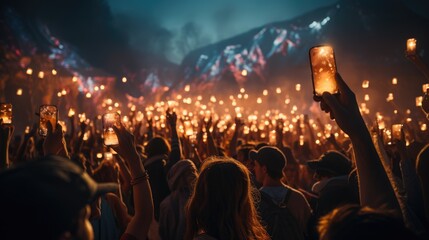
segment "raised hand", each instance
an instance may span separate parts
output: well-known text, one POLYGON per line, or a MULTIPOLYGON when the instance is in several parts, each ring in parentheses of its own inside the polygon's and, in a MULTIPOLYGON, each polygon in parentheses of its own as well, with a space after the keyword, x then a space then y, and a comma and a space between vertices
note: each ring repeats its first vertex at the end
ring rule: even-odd
POLYGON ((64 157, 69 158, 67 150, 66 144, 63 133, 62 126, 59 124, 57 124, 55 130, 53 130, 53 127, 50 121, 47 121, 46 126, 47 124, 47 135, 43 143, 43 148, 45 156, 46 155, 59 155, 64 157))
POLYGON ((113 128, 118 138, 119 143, 118 146, 113 147, 114 150, 122 157, 128 161, 131 159, 139 159, 139 156, 135 147, 135 142, 134 135, 130 133, 130 132, 126 130, 122 123, 121 122, 120 128, 113 126, 113 128))
POLYGON ((322 99, 320 105, 322 110, 330 114, 330 119, 335 119, 337 123, 342 130, 349 135, 356 133, 356 134, 362 129, 358 127, 365 126, 364 121, 360 113, 359 109, 354 92, 349 88, 340 75, 337 72, 336 77, 337 83, 340 91, 340 95, 333 95, 327 92, 323 92, 322 99))
POLYGON ((80 124, 80 129, 81 133, 84 133, 86 130, 88 126, 88 122, 86 121, 81 121, 80 124))
POLYGON ((24 139, 29 139, 30 137, 34 137, 38 129, 38 124, 36 123, 34 123, 32 127, 31 127, 29 132, 28 133, 24 133, 24 139))
POLYGON ((3 125, 2 120, 0 117, 0 142, 3 143, 9 143, 13 134, 14 130, 14 125, 10 124, 4 124, 3 125))
POLYGON ((175 112, 174 111, 170 112, 170 109, 167 109, 166 113, 166 117, 167 121, 172 128, 176 127, 177 120, 177 116, 175 112))
POLYGON ((235 117, 235 122, 234 120, 236 127, 234 128, 239 129, 244 126, 244 122, 243 119, 239 118, 240 117, 235 117))
POLYGON ((14 125, 10 124, 6 125, 2 124, 2 120, 0 117, 0 169, 6 168, 9 164, 8 154, 9 146, 10 141, 14 131, 14 125))
POLYGON ((212 117, 211 115, 207 122, 205 122, 205 126, 207 131, 210 129, 213 123, 212 122, 212 117))

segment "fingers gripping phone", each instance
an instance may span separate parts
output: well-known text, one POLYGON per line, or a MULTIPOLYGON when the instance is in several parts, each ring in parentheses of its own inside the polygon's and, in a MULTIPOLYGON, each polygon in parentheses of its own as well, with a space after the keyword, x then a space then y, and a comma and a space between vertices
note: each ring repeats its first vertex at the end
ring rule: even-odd
POLYGON ((47 122, 49 121, 50 122, 52 126, 52 130, 55 131, 58 121, 58 111, 57 106, 53 105, 41 105, 39 108, 39 131, 38 131, 40 136, 46 137, 48 132, 47 122))
POLYGON ((107 146, 115 146, 119 144, 118 138, 115 132, 114 131, 113 126, 120 127, 120 115, 117 113, 107 113, 103 115, 103 134, 104 144, 107 146))
POLYGON ((12 124, 12 104, 8 103, 0 103, 0 117, 2 120, 2 124, 12 124))
POLYGON ((332 47, 325 45, 321 45, 319 46, 315 46, 310 49, 309 54, 311 67, 313 87, 313 94, 317 97, 321 97, 324 92, 328 92, 332 94, 338 94, 338 88, 335 76, 337 71, 334 52, 332 47))

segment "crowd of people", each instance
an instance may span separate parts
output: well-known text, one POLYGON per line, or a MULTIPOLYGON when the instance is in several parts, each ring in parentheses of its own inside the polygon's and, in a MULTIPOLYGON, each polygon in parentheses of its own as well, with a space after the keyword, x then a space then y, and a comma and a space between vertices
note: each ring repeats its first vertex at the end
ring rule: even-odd
POLYGON ((380 125, 365 121, 353 92, 338 73, 336 78, 340 93, 333 95, 326 92, 316 100, 337 126, 329 125, 329 133, 323 132, 319 135, 317 129, 327 129, 319 120, 303 115, 288 119, 280 114, 249 117, 245 120, 240 109, 234 118, 223 119, 208 111, 201 112, 199 121, 187 111, 175 109, 175 104, 162 104, 163 113, 152 107, 147 107, 138 113, 136 107, 113 128, 119 143, 113 146, 103 145, 103 130, 99 129, 97 118, 92 121, 69 114, 68 123, 54 125, 47 121, 47 136, 43 138, 37 135, 37 124, 27 130, 23 136, 14 132, 13 124, 1 124, 0 133, 0 239, 120 239, 124 240, 145 239, 256 239, 317 239, 326 240, 349 239, 427 239, 429 234, 429 135, 404 120, 398 137, 389 132, 388 138, 380 125))

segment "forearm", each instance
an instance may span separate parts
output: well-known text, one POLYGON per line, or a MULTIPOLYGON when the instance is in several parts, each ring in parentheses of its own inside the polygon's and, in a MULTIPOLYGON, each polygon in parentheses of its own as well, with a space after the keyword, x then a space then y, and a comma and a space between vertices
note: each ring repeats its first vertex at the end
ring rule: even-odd
POLYGON ((171 151, 169 155, 169 160, 167 164, 167 171, 176 163, 181 159, 182 153, 181 149, 181 145, 180 141, 178 137, 177 131, 175 128, 172 130, 171 145, 171 151))
POLYGON ((219 155, 217 149, 215 142, 211 133, 208 128, 207 131, 207 135, 208 151, 208 156, 217 156, 219 155))
POLYGON ((9 161, 8 154, 9 144, 5 143, 0 143, 0 170, 5 169, 9 166, 9 161))
POLYGON ((80 153, 83 145, 84 132, 81 132, 80 135, 79 135, 75 145, 75 149, 74 147, 73 151, 74 149, 74 153, 80 153))
MULTIPOLYGON (((125 233, 131 234, 139 239, 146 239, 150 224, 153 218, 154 209, 151 190, 148 179, 133 185, 134 200, 134 204, 135 214, 128 225, 125 233)), ((141 162, 139 157, 135 158, 135 159, 129 161, 131 170, 131 175, 133 179, 135 179, 143 176, 146 174, 143 166, 141 162)))
POLYGON ((130 182, 132 178, 128 168, 123 161, 119 156, 120 155, 115 155, 116 161, 119 164, 120 170, 119 172, 123 180, 122 183, 122 187, 124 191, 124 192, 128 193, 130 190, 131 189, 130 182))
POLYGON ((237 142, 239 133, 236 125, 236 129, 235 127, 234 133, 231 139, 229 146, 229 156, 233 156, 232 157, 237 155, 237 142))
POLYGON ((23 142, 20 146, 16 157, 14 163, 17 163, 23 161, 24 155, 27 148, 28 143, 29 139, 30 138, 25 136, 23 142))
POLYGON ((276 146, 281 149, 284 147, 283 140, 283 129, 279 128, 277 128, 276 131, 276 146))
POLYGON ((415 213, 419 215, 420 215, 419 210, 419 209, 423 209, 423 198, 422 189, 420 188, 420 184, 418 176, 416 170, 412 167, 409 159, 406 159, 406 156, 401 156, 402 159, 400 163, 400 167, 402 175, 403 183, 404 186, 407 194, 407 204, 412 207, 415 213))
POLYGON ((362 206, 368 206, 376 209, 379 208, 385 208, 393 210, 400 213, 400 208, 393 189, 373 143, 370 135, 364 124, 363 126, 358 127, 360 131, 357 131, 358 134, 351 134, 354 136, 350 136, 353 146, 356 163, 359 182, 360 198, 362 206))

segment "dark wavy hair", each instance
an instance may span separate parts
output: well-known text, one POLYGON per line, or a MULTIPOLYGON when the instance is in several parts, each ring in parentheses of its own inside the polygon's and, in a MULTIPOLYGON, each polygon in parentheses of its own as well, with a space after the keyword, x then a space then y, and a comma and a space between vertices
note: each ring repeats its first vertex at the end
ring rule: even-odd
POLYGON ((148 158, 158 155, 163 155, 161 154, 168 155, 170 154, 171 148, 167 140, 161 137, 155 137, 149 141, 145 147, 145 152, 148 158))
POLYGON ((247 240, 252 240, 269 239, 269 235, 260 223, 254 203, 253 193, 247 168, 242 164, 235 160, 224 157, 217 157, 205 161, 202 167, 193 192, 187 207, 187 226, 185 239, 192 239, 200 233, 204 233, 220 240, 226 239, 247 240))

